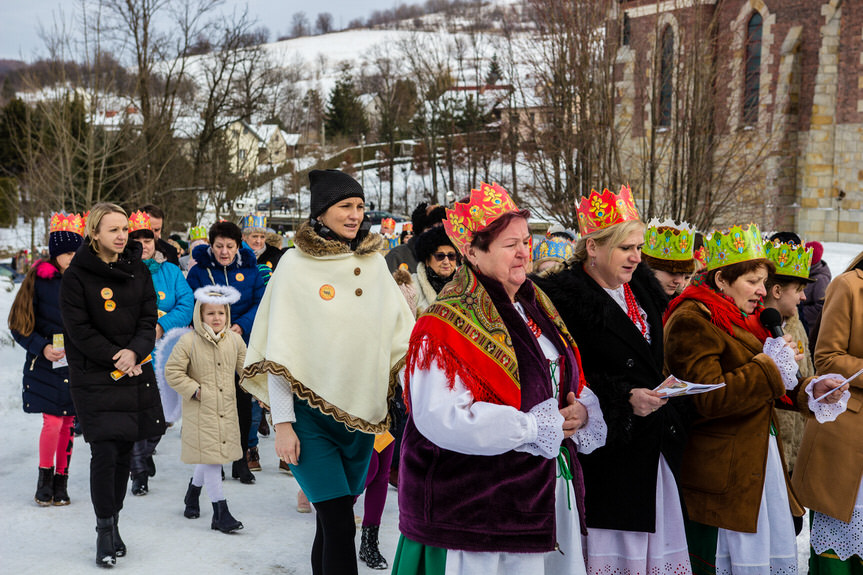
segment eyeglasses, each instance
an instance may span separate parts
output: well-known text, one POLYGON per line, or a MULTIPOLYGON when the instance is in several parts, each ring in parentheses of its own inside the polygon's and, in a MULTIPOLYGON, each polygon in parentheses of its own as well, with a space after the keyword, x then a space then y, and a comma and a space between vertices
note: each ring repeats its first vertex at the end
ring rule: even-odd
POLYGON ((434 259, 438 262, 442 262, 446 259, 448 259, 452 262, 455 262, 457 259, 457 254, 454 252, 450 253, 438 252, 433 254, 434 259))

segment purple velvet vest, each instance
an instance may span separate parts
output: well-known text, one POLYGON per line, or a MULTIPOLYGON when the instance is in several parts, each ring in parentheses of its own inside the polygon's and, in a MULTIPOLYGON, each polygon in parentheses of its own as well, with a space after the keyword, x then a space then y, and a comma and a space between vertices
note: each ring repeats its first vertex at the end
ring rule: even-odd
MULTIPOLYGON (((513 451, 494 456, 465 455, 444 449, 432 443, 419 432, 409 414, 402 441, 399 475, 399 497, 400 531, 409 539, 429 546, 478 552, 546 552, 555 549, 555 485, 557 470, 557 461, 513 451)), ((546 359, 536 339, 510 301, 500 283, 477 274, 480 281, 490 295, 510 334, 516 355, 521 391, 521 410, 525 412, 552 396, 551 383, 546 359)), ((565 356, 560 401, 577 388, 578 377, 576 361, 571 349, 564 344, 555 326, 537 303, 533 283, 527 280, 516 296, 526 312, 565 356)), ((583 485, 573 442, 566 440, 564 444, 570 453, 578 501, 583 499, 583 485)))

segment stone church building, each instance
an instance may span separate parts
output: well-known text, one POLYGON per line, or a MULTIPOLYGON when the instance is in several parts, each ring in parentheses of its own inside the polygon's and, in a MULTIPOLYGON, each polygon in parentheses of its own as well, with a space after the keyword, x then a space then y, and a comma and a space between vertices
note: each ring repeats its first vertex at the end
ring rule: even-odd
POLYGON ((795 230, 808 240, 863 242, 863 28, 863 0, 619 0, 621 29, 615 60, 617 123, 629 122, 623 137, 632 154, 643 153, 647 141, 659 141, 673 133, 677 113, 683 115, 685 107, 674 101, 681 93, 683 61, 694 52, 695 41, 711 47, 714 75, 708 85, 713 108, 716 136, 739 162, 751 161, 752 183, 746 188, 751 207, 727 216, 740 221, 747 212, 766 230, 795 230))

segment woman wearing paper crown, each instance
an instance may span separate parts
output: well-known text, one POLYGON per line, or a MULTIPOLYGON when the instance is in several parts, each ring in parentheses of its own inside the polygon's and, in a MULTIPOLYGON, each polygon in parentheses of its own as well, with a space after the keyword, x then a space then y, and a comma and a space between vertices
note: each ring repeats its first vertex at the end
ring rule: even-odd
MULTIPOLYGON (((158 344, 166 333, 173 329, 186 327, 191 323, 194 300, 192 291, 178 266, 166 261, 165 256, 156 249, 156 239, 151 227, 150 216, 145 212, 137 211, 132 213, 129 219, 129 238, 141 244, 142 250, 142 260, 149 270, 157 294, 158 316, 156 327, 156 340, 158 344)), ((131 494, 138 496, 146 495, 149 490, 149 478, 157 474, 153 456, 161 438, 160 434, 153 437, 140 440, 135 443, 130 464, 130 472, 132 481, 131 494)), ((160 374, 166 358, 159 358, 155 351, 152 354, 166 420, 172 422, 179 418, 179 400, 176 394, 164 381, 160 374)))
POLYGON ((644 240, 644 224, 640 221, 629 187, 623 186, 618 195, 606 189, 600 194, 594 190, 576 206, 581 236, 573 256, 561 270, 535 281, 550 296, 581 350, 585 373, 599 399, 609 429, 605 447, 579 457, 584 471, 588 535, 586 542, 588 574, 614 573, 651 574, 688 572, 690 567, 685 538, 677 475, 685 438, 685 425, 680 410, 680 399, 667 400, 654 390, 662 381, 663 336, 661 314, 668 300, 648 266, 641 264, 641 250, 644 240))
POLYGON ((104 567, 112 566, 118 556, 126 555, 126 547, 118 531, 119 512, 122 508, 129 478, 129 465, 134 442, 163 433, 166 427, 160 398, 149 356, 154 347, 157 316, 157 298, 148 269, 141 260, 141 243, 128 241, 128 221, 125 211, 115 204, 101 203, 93 206, 86 223, 86 240, 76 253, 63 277, 61 291, 61 308, 72 395, 85 439, 91 450, 90 473, 91 497, 97 520, 97 564, 104 567))
POLYGON ((50 260, 38 262, 28 273, 14 299, 8 318, 8 323, 13 339, 27 351, 23 374, 23 410, 28 413, 42 413, 43 423, 39 441, 39 476, 34 500, 41 506, 70 504, 70 500, 67 492, 68 468, 74 437, 72 430, 75 414, 69 386, 69 372, 65 358, 62 323, 60 317, 60 291, 62 275, 82 242, 83 222, 80 215, 54 213, 50 222, 49 247, 50 260))
POLYGON ((532 255, 533 265, 533 271, 537 273, 550 268, 557 264, 561 264, 574 255, 574 243, 565 237, 548 235, 534 246, 532 255))
POLYGON ((775 408, 812 408, 820 421, 831 421, 845 408, 837 402, 842 392, 829 392, 838 386, 845 387, 840 376, 826 376, 806 382, 797 379, 796 346, 789 336, 773 337, 761 323, 766 280, 776 267, 765 255, 762 240, 757 225, 731 227, 727 233, 716 231, 707 238, 708 258, 707 272, 672 301, 666 316, 666 369, 680 379, 703 384, 725 383, 724 387, 691 397, 696 413, 682 462, 681 483, 688 514, 687 535, 694 573, 744 573, 748 575, 797 572, 797 550, 792 514, 801 515, 803 510, 789 486, 780 434, 775 423, 775 408), (820 404, 811 400, 830 393, 820 404))
MULTIPOLYGON (((860 447, 863 434, 863 415, 860 408, 863 403, 863 374, 850 381, 849 409, 830 425, 822 425, 808 417, 792 483, 801 503, 812 511, 809 569, 813 575, 843 574, 859 573, 863 557, 863 452, 860 447)), ((814 359, 817 373, 837 373, 847 378, 863 369, 863 253, 859 253, 842 274, 838 275, 827 289, 814 359)))
POLYGON ((518 210, 503 187, 482 183, 479 190, 472 190, 469 203, 456 203, 444 223, 447 234, 466 260, 419 320, 411 336, 406 369, 405 396, 410 408, 403 439, 399 479, 400 538, 393 574, 584 574, 582 547, 584 489, 576 452, 590 452, 605 442, 605 424, 595 396, 586 385, 577 348, 549 299, 525 276, 530 254, 529 212, 518 210))
POLYGON ((694 233, 690 225, 684 222, 679 225, 670 220, 661 222, 654 218, 647 225, 642 253, 642 260, 650 267, 669 299, 680 294, 689 282, 695 270, 697 263, 693 253, 694 233))
MULTIPOLYGON (((392 398, 414 319, 380 252, 382 237, 369 233, 362 186, 347 174, 336 170, 313 170, 309 175, 311 193, 310 220, 300 226, 294 239, 296 249, 286 251, 273 275, 259 309, 250 340, 242 386, 271 409, 277 456, 289 463, 295 478, 317 511, 317 530, 311 553, 312 573, 329 575, 357 573, 353 506, 355 497, 362 493, 376 434, 389 428, 388 403, 392 398)), ((377 549, 377 527, 363 528, 363 547, 377 549)))

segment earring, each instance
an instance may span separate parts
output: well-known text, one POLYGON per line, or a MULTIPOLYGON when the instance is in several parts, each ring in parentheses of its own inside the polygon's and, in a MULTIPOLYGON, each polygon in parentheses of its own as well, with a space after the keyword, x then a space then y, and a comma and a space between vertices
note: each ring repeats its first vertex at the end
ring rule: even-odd
POLYGON ((596 259, 597 258, 593 257, 591 259, 591 267, 596 267, 596 259))

